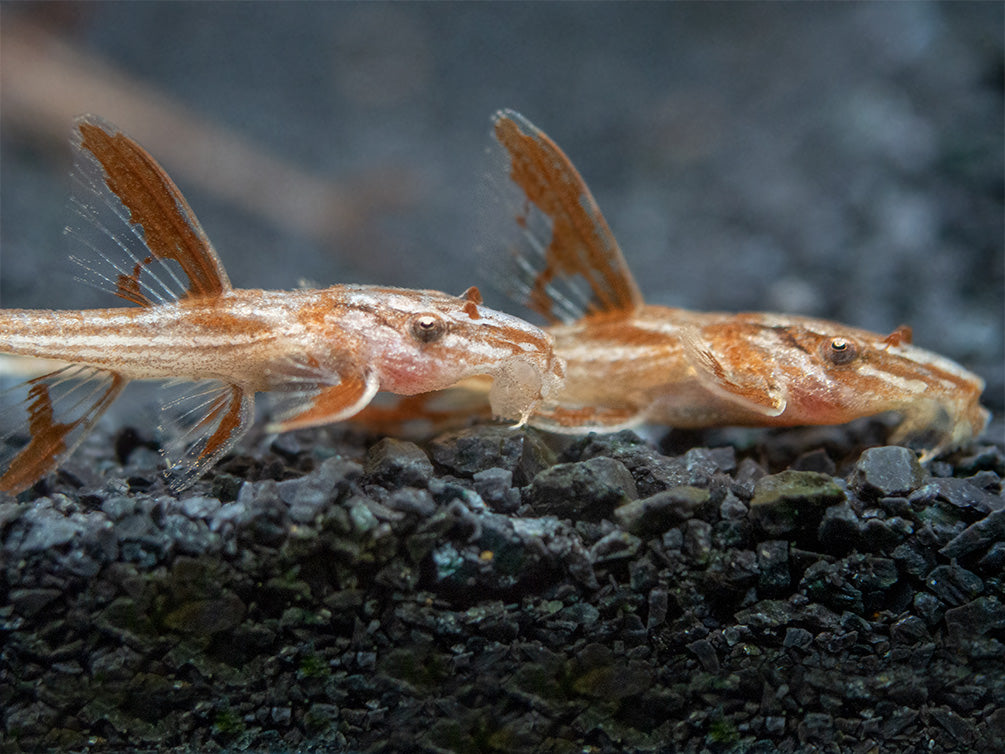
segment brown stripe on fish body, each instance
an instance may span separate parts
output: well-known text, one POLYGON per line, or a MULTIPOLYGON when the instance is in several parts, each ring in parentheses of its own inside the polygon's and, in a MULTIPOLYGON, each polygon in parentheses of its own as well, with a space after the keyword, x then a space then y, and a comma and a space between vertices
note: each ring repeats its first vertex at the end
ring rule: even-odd
POLYGON ((769 330, 776 334, 782 343, 788 346, 796 349, 808 354, 809 352, 793 335, 791 327, 777 325, 765 327, 769 330))
POLYGON ((125 308, 77 311, 35 310, 0 310, 0 351, 23 355, 104 366, 136 376, 135 370, 142 371, 153 362, 162 363, 165 377, 200 376, 189 374, 172 373, 172 364, 179 367, 191 357, 225 348, 228 358, 240 351, 259 348, 276 338, 275 328, 265 319, 256 319, 223 307, 191 308, 171 305, 142 309, 125 308))
POLYGON ((920 379, 928 382, 931 389, 949 390, 956 389, 962 390, 977 397, 983 391, 984 381, 979 377, 953 365, 941 357, 916 347, 910 347, 909 356, 892 353, 880 348, 869 350, 869 359, 879 369, 889 374, 902 379, 920 379))
POLYGON ((596 370, 604 372, 613 380, 626 379, 631 375, 630 383, 635 384, 671 380, 673 372, 686 369, 687 363, 681 358, 682 348, 681 341, 672 328, 665 330, 633 319, 609 318, 587 318, 572 326, 551 328, 551 332, 555 338, 555 353, 567 362, 570 377, 581 373, 591 381, 602 381, 608 379, 596 370))
POLYGON ((552 346, 551 338, 546 335, 542 335, 540 331, 535 332, 518 327, 492 323, 490 320, 483 323, 472 323, 470 338, 480 338, 487 342, 498 347, 502 346, 517 355, 525 353, 524 345, 528 346, 537 351, 549 351, 552 346))

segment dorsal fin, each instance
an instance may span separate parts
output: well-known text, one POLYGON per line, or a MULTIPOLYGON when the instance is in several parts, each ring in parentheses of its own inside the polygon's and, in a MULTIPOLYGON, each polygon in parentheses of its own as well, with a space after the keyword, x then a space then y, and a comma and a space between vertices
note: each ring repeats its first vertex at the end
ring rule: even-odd
POLYGON ((523 286, 517 293, 522 303, 552 322, 570 322, 585 315, 604 313, 631 313, 643 304, 642 297, 612 233, 585 183, 568 158, 552 140, 520 114, 511 110, 503 110, 494 115, 494 136, 506 153, 510 181, 521 191, 521 196, 510 203, 523 238, 518 247, 509 249, 512 264, 502 284, 511 288, 515 280, 523 286))
POLYGON ((77 119, 73 139, 76 156, 74 210, 85 222, 84 227, 72 227, 67 230, 80 238, 97 257, 97 261, 75 259, 88 270, 90 282, 136 304, 147 306, 175 300, 217 297, 231 288, 228 277, 209 240, 183 196, 167 174, 142 147, 113 126, 91 114, 77 119), (179 268, 185 281, 175 272, 179 268))

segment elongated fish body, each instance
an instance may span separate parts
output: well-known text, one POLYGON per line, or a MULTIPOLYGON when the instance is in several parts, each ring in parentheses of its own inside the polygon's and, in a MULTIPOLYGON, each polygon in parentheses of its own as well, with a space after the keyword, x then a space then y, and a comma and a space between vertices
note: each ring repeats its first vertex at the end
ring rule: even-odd
MULTIPOLYGON (((290 364, 299 359, 318 361, 314 368, 329 368, 341 373, 365 366, 380 375, 380 389, 407 395, 424 392, 431 383, 450 385, 482 368, 487 375, 532 358, 549 348, 550 337, 519 319, 437 291, 345 285, 321 290, 274 291, 232 290, 212 300, 179 301, 146 308, 115 308, 95 310, 0 310, 0 349, 8 353, 49 358, 115 371, 125 379, 213 379, 241 384, 257 391, 282 390, 288 386, 290 364), (443 329, 443 333, 427 333, 420 328, 443 329)), ((499 414, 517 419, 525 408, 502 404, 499 414)), ((544 359, 553 380, 559 377, 544 359)))
POLYGON ((705 313, 643 305, 628 323, 596 317, 572 324, 551 327, 557 350, 567 361, 567 378, 557 400, 542 406, 542 415, 531 421, 554 431, 578 432, 595 421, 590 412, 611 418, 608 430, 652 421, 685 429, 727 425, 748 426, 788 426, 841 423, 891 410, 903 414, 899 437, 929 432, 955 446, 981 432, 988 414, 978 403, 983 382, 951 361, 904 342, 905 330, 888 337, 824 320, 767 313, 705 313))
POLYGON ((435 291, 344 284, 321 290, 274 291, 233 289, 215 251, 183 197, 160 166, 140 146, 113 127, 90 115, 77 121, 74 144, 77 154, 75 211, 104 235, 108 249, 93 248, 98 263, 86 266, 89 277, 136 307, 77 311, 0 309, 0 352, 68 362, 68 366, 27 381, 27 398, 10 411, 26 414, 28 443, 18 449, 5 441, 6 456, 0 448, 0 491, 15 493, 30 485, 65 459, 130 379, 198 380, 199 385, 168 406, 180 415, 178 436, 167 449, 175 488, 190 484, 236 443, 252 420, 254 393, 273 390, 282 396, 282 409, 268 429, 282 431, 341 421, 365 407, 379 390, 408 395, 445 388, 476 374, 492 378, 489 399, 497 416, 523 421, 561 383, 565 365, 552 354, 552 336, 518 318, 486 308, 476 287, 457 297, 435 291))
POLYGON ((556 395, 538 405, 530 423, 557 432, 608 431, 651 421, 686 428, 728 425, 779 426, 836 424, 889 411, 899 411, 903 419, 893 439, 923 438, 927 443, 926 459, 978 436, 990 416, 979 403, 984 381, 950 360, 912 345, 910 329, 903 326, 886 336, 828 321, 784 314, 695 312, 646 304, 608 226, 582 178, 556 144, 517 112, 503 110, 494 117, 494 131, 513 191, 509 196, 520 238, 510 247, 505 280, 520 282, 512 292, 524 304, 549 320, 557 354, 567 363, 566 381, 556 395))
MULTIPOLYGON (((493 274, 515 299, 549 321, 556 352, 567 364, 566 378, 561 389, 536 407, 529 424, 555 432, 614 431, 652 421, 685 429, 728 425, 775 426, 838 424, 892 410, 904 417, 891 440, 918 440, 927 448, 924 460, 967 442, 984 430, 989 414, 979 403, 984 381, 948 359, 911 345, 911 329, 902 326, 885 336, 833 322, 785 314, 697 312, 646 304, 615 239, 582 178, 556 144, 520 114, 503 110, 494 117, 494 135, 506 178, 495 187, 512 214, 516 235, 493 274)), ((434 411, 422 396, 395 409, 365 415, 372 424, 386 426, 414 418, 449 422, 449 402, 441 399, 434 411)), ((468 395, 454 401, 470 413, 473 394, 485 389, 484 383, 467 383, 468 395)))

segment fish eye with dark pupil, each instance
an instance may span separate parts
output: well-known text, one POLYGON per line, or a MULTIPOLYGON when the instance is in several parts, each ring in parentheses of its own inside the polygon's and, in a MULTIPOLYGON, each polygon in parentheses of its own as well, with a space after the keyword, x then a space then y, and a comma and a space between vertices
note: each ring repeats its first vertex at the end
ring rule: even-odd
POLYGON ((421 314, 416 316, 411 320, 410 327, 411 333, 417 340, 428 343, 440 339, 445 333, 448 325, 440 318, 431 314, 421 314))
POLYGON ((827 357, 834 365, 843 365, 848 363, 855 359, 857 355, 857 349, 854 344, 843 338, 838 337, 832 339, 825 348, 827 357))

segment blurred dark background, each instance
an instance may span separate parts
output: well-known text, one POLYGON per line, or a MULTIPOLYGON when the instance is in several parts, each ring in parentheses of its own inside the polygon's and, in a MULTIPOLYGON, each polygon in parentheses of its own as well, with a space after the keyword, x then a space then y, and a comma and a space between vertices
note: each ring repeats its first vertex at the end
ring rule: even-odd
MULTIPOLYGON (((520 110, 560 144, 587 178, 650 302, 695 308, 776 310, 822 316, 882 332, 908 322, 918 344, 953 357, 989 380, 985 403, 1000 415, 1003 405, 1003 7, 1002 3, 710 4, 146 3, 6 3, 0 6, 0 302, 6 307, 74 307, 108 305, 110 298, 74 283, 62 232, 69 189, 69 133, 73 114, 91 110, 120 125, 161 160, 195 210, 238 287, 295 287, 301 278, 318 283, 365 282, 460 291, 474 282, 489 288, 478 268, 477 247, 491 244, 478 202, 492 111, 505 106, 520 110)), ((514 308, 490 293, 489 303, 514 308)))

